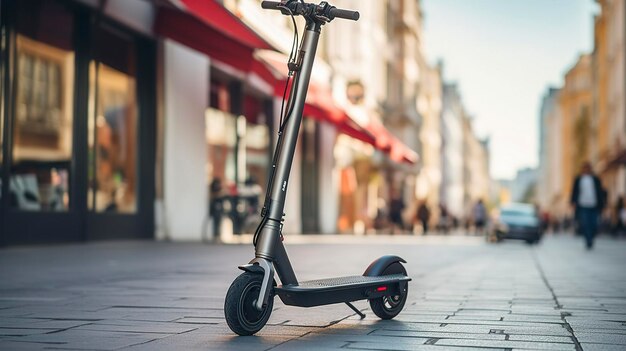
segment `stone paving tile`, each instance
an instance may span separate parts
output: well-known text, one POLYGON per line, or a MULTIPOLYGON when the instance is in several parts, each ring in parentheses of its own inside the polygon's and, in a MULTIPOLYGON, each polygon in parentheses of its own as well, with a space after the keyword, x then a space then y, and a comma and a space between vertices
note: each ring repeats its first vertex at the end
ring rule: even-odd
POLYGON ((39 334, 43 334, 53 332, 59 330, 57 329, 37 329, 15 328, 0 328, 0 336, 23 336, 39 334))
POLYGON ((111 321, 104 321, 100 323, 91 323, 73 328, 72 330, 101 331, 129 332, 136 333, 146 333, 169 334, 177 334, 192 331, 203 325, 193 326, 189 324, 163 323, 155 323, 135 322, 131 323, 127 322, 111 321))
POLYGON ((54 320, 50 319, 28 318, 0 318, 1 327, 17 328, 32 329, 67 329, 87 324, 90 322, 88 321, 80 320, 62 319, 54 320))
POLYGON ((546 316, 519 315, 512 315, 507 315, 503 316, 503 321, 512 321, 542 323, 555 323, 562 324, 563 322, 562 318, 556 316, 552 317, 546 316))
POLYGON ((580 343, 589 343, 606 344, 623 345, 624 349, 626 349, 626 334, 611 334, 603 333, 575 332, 576 337, 580 343))
POLYGON ((573 321, 566 318, 567 321, 574 331, 582 330, 581 331, 592 329, 605 330, 610 330, 614 333, 626 333, 626 325, 624 325, 624 322, 602 321, 587 321, 577 320, 573 321))
POLYGON ((574 342, 571 336, 557 336, 535 335, 528 335, 512 334, 507 336, 507 340, 516 341, 526 341, 537 342, 558 343, 562 343, 573 344, 574 342))
POLYGON ((23 306, 15 306, 17 307, 4 308, 0 309, 0 318, 5 317, 19 317, 24 316, 28 314, 28 312, 24 311, 23 306))
POLYGON ((312 327, 327 327, 354 314, 354 312, 345 305, 339 304, 306 309, 306 313, 298 313, 298 311, 302 311, 302 309, 297 307, 286 306, 279 303, 279 307, 273 311, 267 324, 274 325, 299 326, 312 327))
POLYGON ((355 342, 347 345, 344 349, 355 350, 378 350, 401 351, 440 351, 446 349, 456 351, 477 351, 481 350, 498 351, 505 351, 505 348, 478 347, 452 346, 443 347, 438 345, 413 345, 397 344, 393 345, 383 344, 376 344, 360 342, 355 342))
POLYGON ((571 344, 552 343, 540 342, 513 341, 509 340, 470 340, 448 339, 440 339, 435 342, 434 345, 441 346, 464 346, 487 347, 495 347, 511 349, 511 348, 541 350, 557 350, 561 351, 570 350, 576 350, 575 345, 571 344))
POLYGON ((45 348, 53 347, 69 349, 88 350, 116 350, 121 348, 144 343, 161 338, 167 337, 167 334, 150 334, 92 331, 81 331, 68 330, 50 334, 42 334, 25 336, 18 338, 3 338, 0 342, 0 347, 3 348, 2 344, 6 341, 14 342, 21 341, 31 343, 45 344, 45 348))
MULTIPOLYGON (((489 324, 479 325, 469 324, 448 324, 426 323, 397 323, 387 325, 383 323, 378 324, 389 330, 435 332, 450 332, 488 334, 493 330, 501 330, 505 333, 510 334, 549 335, 558 336, 567 336, 571 335, 567 329, 560 325, 552 325, 548 324, 543 326, 509 326, 489 324)), ((353 320, 347 320, 342 322, 342 324, 356 323, 353 320)))
POLYGON ((222 322, 224 318, 218 317, 182 317, 182 318, 174 320, 173 322, 185 324, 189 323, 190 324, 218 324, 222 322))
POLYGON ((461 314, 457 313, 448 316, 444 319, 453 320, 460 320, 458 321, 467 320, 472 320, 495 321, 499 321, 507 315, 509 314, 504 313, 481 314, 480 314, 461 314))
POLYGON ((26 351, 47 350, 54 349, 61 350, 61 344, 50 344, 34 343, 19 341, 7 341, 0 338, 0 347, 2 350, 19 351, 26 351))
POLYGON ((615 345, 601 344, 585 343, 581 343, 581 346, 583 350, 588 351, 624 351, 624 348, 625 349, 623 345, 615 345))
POLYGON ((126 348, 124 349, 136 351, 143 350, 149 351, 170 350, 231 350, 254 351, 268 350, 268 349, 281 344, 294 338, 290 336, 263 335, 247 337, 239 337, 223 332, 220 334, 215 334, 206 327, 188 333, 175 335, 126 348))
POLYGON ((405 331, 378 329, 368 335, 376 335, 400 337, 412 337, 432 339, 447 338, 465 339, 488 340, 505 340, 507 335, 501 334, 494 334, 462 333, 438 332, 405 331))

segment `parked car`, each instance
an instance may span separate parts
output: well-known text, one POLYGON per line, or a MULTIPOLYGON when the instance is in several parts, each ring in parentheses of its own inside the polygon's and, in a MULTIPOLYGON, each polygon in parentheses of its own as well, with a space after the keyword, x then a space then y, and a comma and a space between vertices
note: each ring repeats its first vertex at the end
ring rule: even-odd
POLYGON ((492 238, 499 242, 504 239, 513 239, 524 240, 531 245, 539 242, 542 236, 541 223, 535 207, 529 204, 515 203, 503 206, 499 210, 499 215, 495 219, 491 231, 492 238))

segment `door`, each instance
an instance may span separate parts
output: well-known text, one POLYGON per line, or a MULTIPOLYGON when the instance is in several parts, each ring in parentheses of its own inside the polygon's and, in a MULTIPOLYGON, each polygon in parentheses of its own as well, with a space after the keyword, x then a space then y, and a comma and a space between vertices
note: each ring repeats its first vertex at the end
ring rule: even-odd
POLYGON ((89 65, 89 93, 87 133, 88 150, 87 165, 88 188, 87 193, 87 239, 151 238, 153 234, 154 166, 154 97, 155 87, 153 83, 155 72, 153 63, 156 55, 153 45, 121 30, 112 24, 104 22, 93 29, 93 57, 89 65))

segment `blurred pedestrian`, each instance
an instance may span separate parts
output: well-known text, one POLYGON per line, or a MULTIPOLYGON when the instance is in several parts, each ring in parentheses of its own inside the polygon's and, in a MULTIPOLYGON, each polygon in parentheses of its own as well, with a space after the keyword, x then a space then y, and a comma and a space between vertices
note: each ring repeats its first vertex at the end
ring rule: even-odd
POLYGON ((426 201, 421 201, 419 208, 418 206, 417 214, 417 218, 420 222, 422 226, 423 231, 423 235, 427 235, 429 227, 428 228, 428 224, 430 217, 430 211, 426 203, 426 201))
POLYGON ((624 202, 624 197, 620 196, 617 201, 615 206, 614 213, 614 235, 617 236, 626 234, 626 206, 624 202))
POLYGON ((250 176, 245 180, 244 184, 238 187, 238 203, 245 204, 243 211, 238 210, 238 219, 241 223, 241 229, 243 233, 253 233, 258 225, 260 210, 260 197, 262 194, 263 190, 254 176, 250 176))
POLYGON ((214 178, 210 185, 210 199, 209 214, 212 220, 213 234, 213 238, 217 240, 220 238, 221 230, 221 225, 222 217, 224 213, 223 202, 224 204, 224 191, 221 179, 219 178, 214 178))
POLYGON ((443 232, 443 234, 447 234, 451 226, 451 219, 446 205, 442 203, 439 207, 440 212, 439 225, 439 230, 443 232))
POLYGON ((605 197, 600 179, 593 173, 591 163, 585 162, 581 169, 581 173, 575 178, 572 189, 570 203, 575 209, 575 219, 581 232, 585 239, 587 250, 592 249, 599 222, 599 218, 602 208, 604 207, 603 202, 605 197))
POLYGON ((485 234, 485 228, 487 220, 487 211, 482 199, 479 200, 475 205, 473 209, 473 214, 472 212, 474 222, 475 230, 475 235, 481 235, 485 234))
POLYGON ((405 207, 404 201, 403 201, 402 197, 394 193, 390 202, 389 209, 389 216, 391 227, 391 234, 395 234, 397 228, 401 234, 404 230, 404 225, 402 217, 402 213, 405 207))
POLYGON ((545 232, 549 230, 551 221, 551 216, 549 211, 542 211, 540 214, 541 228, 542 232, 545 232))

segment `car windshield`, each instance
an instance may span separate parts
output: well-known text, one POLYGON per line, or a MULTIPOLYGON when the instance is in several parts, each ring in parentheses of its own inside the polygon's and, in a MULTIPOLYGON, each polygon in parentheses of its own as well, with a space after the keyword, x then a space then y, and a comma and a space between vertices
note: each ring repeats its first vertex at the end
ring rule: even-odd
POLYGON ((532 207, 516 207, 514 208, 503 208, 501 211, 501 216, 516 216, 514 217, 523 216, 533 216, 535 215, 534 210, 532 207))

